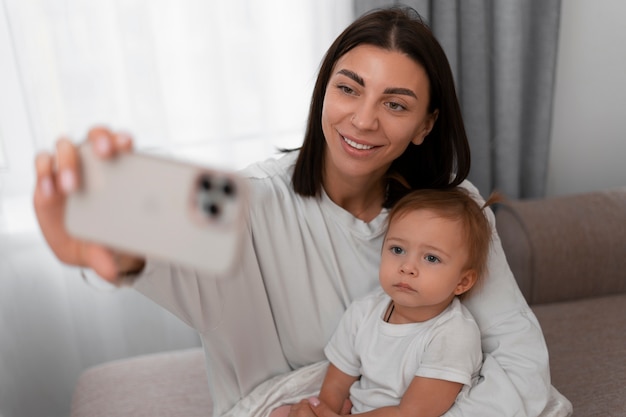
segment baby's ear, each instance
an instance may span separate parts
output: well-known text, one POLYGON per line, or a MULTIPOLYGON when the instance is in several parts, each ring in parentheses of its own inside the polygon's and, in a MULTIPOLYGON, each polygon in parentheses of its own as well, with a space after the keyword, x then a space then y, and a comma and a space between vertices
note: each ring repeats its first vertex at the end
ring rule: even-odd
POLYGON ((462 294, 470 290, 476 282, 477 278, 477 272, 473 269, 468 269, 463 272, 460 279, 454 292, 457 296, 462 294))

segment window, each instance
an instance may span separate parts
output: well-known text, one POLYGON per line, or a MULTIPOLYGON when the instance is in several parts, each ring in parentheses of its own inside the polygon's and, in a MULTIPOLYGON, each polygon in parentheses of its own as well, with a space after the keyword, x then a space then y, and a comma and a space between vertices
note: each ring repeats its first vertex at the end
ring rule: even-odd
POLYGON ((132 133, 139 149, 161 152, 232 168, 240 168, 258 159, 274 155, 277 147, 296 147, 301 143, 312 88, 322 55, 335 37, 352 19, 351 0, 311 0, 294 2, 290 0, 223 0, 215 1, 193 0, 94 0, 90 1, 0 0, 0 92, 0 137, 3 142, 0 155, 2 190, 0 199, 23 195, 29 199, 34 178, 33 160, 36 150, 50 149, 61 134, 79 142, 91 126, 104 123, 115 129, 122 128, 132 133))

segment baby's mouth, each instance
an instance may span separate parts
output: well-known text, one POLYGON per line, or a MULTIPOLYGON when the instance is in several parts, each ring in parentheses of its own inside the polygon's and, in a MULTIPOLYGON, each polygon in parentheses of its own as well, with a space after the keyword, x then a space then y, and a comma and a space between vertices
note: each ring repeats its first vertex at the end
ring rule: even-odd
POLYGON ((401 290, 409 291, 413 292, 415 291, 412 287, 407 284, 403 283, 398 283, 393 286, 401 290))

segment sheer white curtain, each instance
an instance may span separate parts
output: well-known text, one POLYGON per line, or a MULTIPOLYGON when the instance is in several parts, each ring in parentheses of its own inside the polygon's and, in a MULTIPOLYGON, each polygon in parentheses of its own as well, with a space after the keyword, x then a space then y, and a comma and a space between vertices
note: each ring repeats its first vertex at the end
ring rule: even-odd
POLYGON ((59 264, 45 245, 36 226, 30 200, 34 182, 33 161, 36 151, 51 148, 61 134, 80 142, 88 128, 99 123, 134 134, 138 148, 234 169, 276 154, 276 147, 294 147, 300 145, 310 97, 319 62, 332 40, 353 18, 350 0, 175 0, 0 0, 0 417, 68 415, 70 395, 77 376, 85 367, 107 360, 154 351, 199 345, 193 331, 131 290, 99 293, 82 282, 76 269, 59 264))
POLYGON ((353 18, 350 1, 230 0, 210 1, 200 0, 3 0, 0 18, 1 90, 0 136, 4 143, 6 167, 2 174, 4 196, 19 193, 32 184, 32 155, 37 149, 49 148, 61 134, 79 141, 91 125, 102 124, 130 131, 136 137, 138 148, 154 149, 205 162, 239 168, 259 158, 274 154, 276 147, 300 145, 315 73, 323 53, 334 37, 353 18))

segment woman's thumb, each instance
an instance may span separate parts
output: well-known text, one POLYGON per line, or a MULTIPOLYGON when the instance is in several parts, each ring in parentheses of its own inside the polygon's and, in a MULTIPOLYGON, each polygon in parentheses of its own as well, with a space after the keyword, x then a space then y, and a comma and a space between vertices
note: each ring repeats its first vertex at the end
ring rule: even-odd
POLYGON ((312 410, 317 417, 337 417, 338 415, 329 408, 326 404, 322 402, 316 397, 310 397, 308 400, 312 410))

